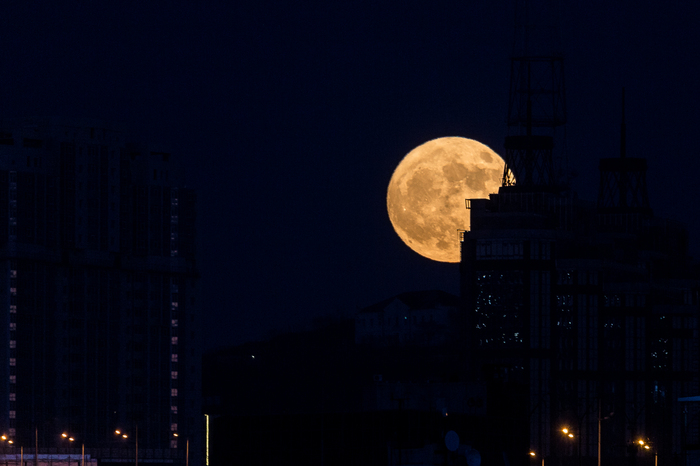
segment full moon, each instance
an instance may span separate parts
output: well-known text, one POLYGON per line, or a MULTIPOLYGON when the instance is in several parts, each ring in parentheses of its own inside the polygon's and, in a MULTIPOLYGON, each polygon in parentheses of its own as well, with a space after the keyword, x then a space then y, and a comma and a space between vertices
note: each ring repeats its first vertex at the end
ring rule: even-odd
POLYGON ((470 139, 458 137, 445 137, 429 141, 417 147, 407 154, 394 171, 387 191, 387 207, 390 220, 398 236, 414 251, 434 261, 455 263, 460 261, 459 230, 469 230, 469 215, 465 207, 465 199, 484 198, 497 191, 501 183, 505 161, 501 157, 485 145, 470 139))

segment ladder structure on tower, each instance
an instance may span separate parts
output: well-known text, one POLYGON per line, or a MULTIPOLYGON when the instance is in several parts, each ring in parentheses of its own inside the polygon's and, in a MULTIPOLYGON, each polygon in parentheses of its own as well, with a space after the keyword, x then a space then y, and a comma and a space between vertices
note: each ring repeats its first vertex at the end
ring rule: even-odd
POLYGON ((539 5, 546 2, 534 2, 519 0, 516 5, 515 41, 512 54, 507 125, 509 130, 505 142, 505 165, 502 182, 502 187, 517 187, 517 190, 552 190, 559 185, 554 154, 554 136, 557 128, 566 123, 566 112, 563 55, 560 49, 554 9, 547 5, 539 5))

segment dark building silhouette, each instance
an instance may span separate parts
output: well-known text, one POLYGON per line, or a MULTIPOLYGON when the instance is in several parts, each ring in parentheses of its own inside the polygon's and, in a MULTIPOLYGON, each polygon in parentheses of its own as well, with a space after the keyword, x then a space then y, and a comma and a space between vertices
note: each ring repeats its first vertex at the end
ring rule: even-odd
POLYGON ((40 450, 62 446, 60 434, 67 431, 100 460, 134 458, 137 431, 139 456, 144 459, 184 462, 188 439, 192 464, 198 464, 201 450, 200 359, 196 322, 197 274, 195 259, 195 193, 183 186, 177 155, 131 141, 122 132, 95 121, 38 119, 0 121, 0 310, 5 321, 0 342, 0 429, 19 445, 33 449, 37 433, 40 450), (113 432, 117 427, 128 433, 129 439, 118 439, 113 432))
POLYGON ((205 411, 211 414, 211 465, 229 464, 376 465, 465 464, 466 453, 479 454, 490 464, 494 457, 483 447, 489 443, 483 428, 486 411, 484 383, 474 381, 464 364, 463 340, 455 337, 454 328, 444 325, 433 328, 429 315, 448 317, 457 310, 458 298, 448 293, 433 291, 420 291, 401 294, 360 310, 354 319, 325 322, 310 331, 280 335, 267 342, 253 342, 207 354, 204 359, 204 379, 205 411), (459 431, 459 450, 448 451, 444 437, 451 430, 459 431), (386 334, 365 339, 369 327, 385 326, 386 334), (428 330, 409 332, 406 328, 425 324, 428 330), (373 318, 373 326, 366 321, 373 318))
POLYGON ((462 336, 463 319, 461 319, 459 298, 444 291, 432 290, 430 291, 406 292, 363 309, 355 316, 355 343, 360 344, 370 344, 382 346, 405 344, 424 346, 436 346, 454 342, 462 336))
MULTIPOLYGON (((602 464, 619 464, 625 458, 652 465, 656 453, 660 464, 671 464, 698 443, 698 416, 685 416, 677 398, 693 396, 698 393, 698 281, 687 251, 687 233, 681 224, 653 216, 646 189, 646 160, 626 157, 623 119, 621 157, 600 160, 600 193, 597 203, 581 201, 555 178, 526 176, 528 167, 552 163, 537 151, 553 147, 551 136, 534 133, 526 120, 526 133, 517 140, 523 149, 514 155, 514 182, 507 183, 487 200, 470 200, 471 230, 462 236, 461 286, 474 360, 488 386, 488 424, 493 434, 493 448, 509 452, 515 463, 526 464, 529 459, 522 453, 532 451, 539 457, 594 465, 600 453, 602 464)), ((552 173, 545 166, 541 173, 552 173)))

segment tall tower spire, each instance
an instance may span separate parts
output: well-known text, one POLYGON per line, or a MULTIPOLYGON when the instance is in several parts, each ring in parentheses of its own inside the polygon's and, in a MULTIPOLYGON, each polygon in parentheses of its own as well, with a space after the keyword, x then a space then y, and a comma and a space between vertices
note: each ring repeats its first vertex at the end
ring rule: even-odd
POLYGON ((503 177, 503 186, 518 186, 526 189, 552 187, 557 185, 553 158, 554 136, 555 129, 566 122, 563 57, 559 45, 555 11, 552 0, 542 0, 538 1, 518 0, 516 5, 515 34, 516 38, 511 59, 511 76, 507 123, 510 130, 505 142, 505 167, 503 177))
MULTIPOLYGON (((646 159, 627 157, 626 148, 625 94, 624 87, 622 93, 622 105, 620 158, 605 158, 600 160, 600 183, 598 199, 599 214, 603 216, 610 214, 640 214, 651 217, 652 212, 649 202, 647 189, 646 176, 647 166, 646 159)), ((608 224, 624 225, 620 222, 608 222, 608 224)))

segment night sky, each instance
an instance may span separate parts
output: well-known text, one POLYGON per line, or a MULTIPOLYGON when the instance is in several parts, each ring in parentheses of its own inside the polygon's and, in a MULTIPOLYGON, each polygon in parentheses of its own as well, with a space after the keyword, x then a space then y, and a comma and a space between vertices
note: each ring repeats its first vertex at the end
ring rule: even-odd
MULTIPOLYGON (((198 191, 202 323, 206 350, 308 327, 316 316, 350 316, 354 311, 404 291, 438 289, 458 293, 458 266, 429 261, 410 250, 394 233, 385 210, 386 188, 394 168, 413 147, 438 136, 472 137, 502 154, 515 9, 511 2, 323 1, 290 2, 278 1, 75 1, 66 2, 18 2, 4 4, 0 22, 0 117, 45 116, 91 117, 122 125, 128 133, 165 146, 185 157, 188 185, 198 191)), ((656 215, 683 221, 690 227, 693 255, 700 258, 700 223, 694 203, 700 166, 696 133, 700 127, 700 28, 696 28, 700 7, 696 2, 622 1, 595 0, 586 2, 562 1, 560 21, 565 58, 568 114, 567 153, 579 196, 594 200, 598 188, 597 160, 619 154, 620 93, 626 86, 628 156, 648 158, 650 199, 656 215)))

